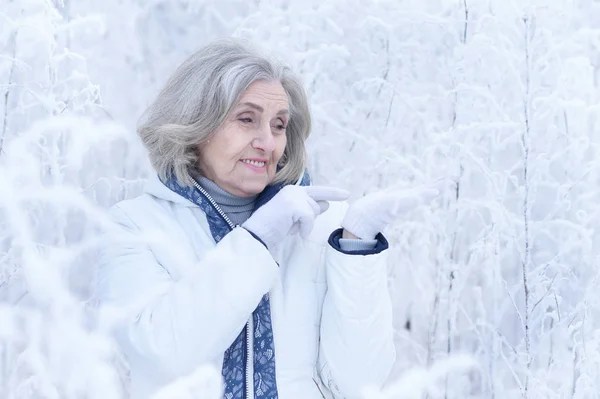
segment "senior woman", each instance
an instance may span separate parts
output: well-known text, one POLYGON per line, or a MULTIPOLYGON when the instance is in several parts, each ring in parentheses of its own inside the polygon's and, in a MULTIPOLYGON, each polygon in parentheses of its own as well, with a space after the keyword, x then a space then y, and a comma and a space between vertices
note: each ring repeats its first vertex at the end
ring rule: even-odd
POLYGON ((116 204, 110 212, 117 225, 104 245, 97 277, 96 295, 103 306, 120 309, 123 313, 114 326, 116 339, 130 366, 131 397, 147 398, 164 386, 208 363, 222 372, 225 398, 358 398, 364 386, 380 386, 387 377, 395 358, 391 304, 387 285, 386 258, 388 243, 380 231, 403 211, 436 194, 437 190, 421 190, 414 197, 378 192, 347 205, 348 192, 335 188, 312 186, 306 170, 305 142, 310 132, 310 113, 301 79, 287 67, 240 40, 228 39, 211 43, 184 61, 148 108, 138 130, 157 174, 149 180, 142 196, 116 204))

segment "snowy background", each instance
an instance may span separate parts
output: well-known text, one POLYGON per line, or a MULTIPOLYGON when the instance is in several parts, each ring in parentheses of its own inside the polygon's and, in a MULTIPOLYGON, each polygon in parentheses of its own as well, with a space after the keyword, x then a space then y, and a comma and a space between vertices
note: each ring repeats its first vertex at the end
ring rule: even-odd
POLYGON ((349 188, 356 197, 383 187, 420 185, 448 175, 459 176, 458 183, 441 201, 415 211, 386 232, 394 245, 389 271, 395 310, 397 361, 389 384, 397 393, 371 395, 380 398, 600 398, 600 293, 598 278, 600 207, 600 2, 593 0, 97 0, 0 0, 0 398, 121 398, 118 364, 107 341, 95 331, 86 314, 98 227, 105 223, 102 210, 119 200, 137 195, 150 168, 134 130, 137 119, 177 64, 202 45, 226 34, 251 38, 287 59, 304 78, 311 102, 315 126, 309 143, 310 169, 316 183, 349 188), (471 354, 475 362, 458 356, 471 354))

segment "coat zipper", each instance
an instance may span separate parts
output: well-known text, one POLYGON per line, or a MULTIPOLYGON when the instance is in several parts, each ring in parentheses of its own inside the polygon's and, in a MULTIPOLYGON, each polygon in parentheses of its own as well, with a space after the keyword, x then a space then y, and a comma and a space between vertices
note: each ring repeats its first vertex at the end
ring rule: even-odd
MULTIPOLYGON (((252 313, 246 324, 246 347, 247 345, 246 356, 245 380, 246 388, 246 399, 254 399, 253 380, 253 324, 252 313)), ((234 225, 231 221, 218 205, 206 191, 206 190, 199 185, 193 178, 192 180, 195 188, 199 190, 211 204, 213 207, 225 221, 227 223, 231 230, 239 226, 234 225)))
POLYGON ((251 315, 246 325, 246 343, 247 347, 246 360, 246 399, 253 399, 254 397, 253 363, 254 361, 253 352, 253 320, 251 315))
POLYGON ((235 227, 236 227, 227 216, 220 208, 217 204, 207 192, 194 180, 192 180, 194 185, 209 201, 213 207, 220 215, 226 222, 229 226, 232 231, 235 227))

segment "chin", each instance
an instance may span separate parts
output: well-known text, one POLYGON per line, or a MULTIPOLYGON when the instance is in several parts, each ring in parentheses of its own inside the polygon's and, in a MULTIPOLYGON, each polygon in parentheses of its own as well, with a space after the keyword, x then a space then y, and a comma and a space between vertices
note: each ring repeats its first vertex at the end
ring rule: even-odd
POLYGON ((273 180, 274 178, 270 176, 257 179, 248 179, 245 181, 240 181, 236 188, 239 193, 245 196, 251 196, 260 194, 273 180))
POLYGON ((260 194, 266 187, 266 184, 250 184, 242 187, 239 187, 239 191, 245 195, 246 196, 251 196, 260 194))

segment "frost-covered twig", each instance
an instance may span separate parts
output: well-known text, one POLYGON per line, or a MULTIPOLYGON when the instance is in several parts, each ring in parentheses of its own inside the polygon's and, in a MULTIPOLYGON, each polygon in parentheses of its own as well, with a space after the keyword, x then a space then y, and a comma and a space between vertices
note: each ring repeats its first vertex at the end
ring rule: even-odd
POLYGON ((10 66, 7 85, 6 86, 6 90, 4 94, 4 112, 2 125, 2 129, 0 133, 0 158, 3 152, 4 142, 6 139, 8 123, 8 116, 9 100, 10 96, 11 88, 13 84, 13 78, 14 72, 16 65, 16 41, 18 33, 18 29, 14 29, 16 30, 11 34, 12 48, 11 66, 10 66))
POLYGON ((531 188, 530 173, 530 156, 531 146, 530 142, 531 138, 531 112, 530 105, 531 75, 531 47, 530 26, 532 16, 527 16, 523 18, 525 35, 524 39, 525 43, 525 76, 524 121, 525 125, 522 136, 523 160, 523 182, 524 186, 523 209, 524 241, 524 257, 522 260, 522 274, 524 294, 524 336, 527 360, 526 361, 526 373, 524 387, 523 397, 529 399, 529 391, 530 371, 532 362, 531 345, 530 318, 531 314, 530 303, 530 295, 529 277, 528 273, 531 262, 531 242, 529 221, 530 219, 530 192, 531 188))

